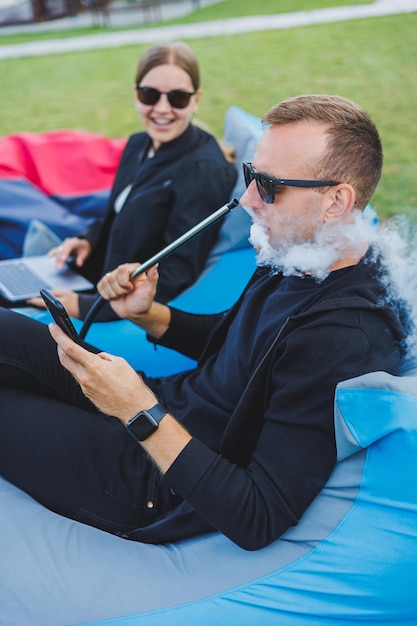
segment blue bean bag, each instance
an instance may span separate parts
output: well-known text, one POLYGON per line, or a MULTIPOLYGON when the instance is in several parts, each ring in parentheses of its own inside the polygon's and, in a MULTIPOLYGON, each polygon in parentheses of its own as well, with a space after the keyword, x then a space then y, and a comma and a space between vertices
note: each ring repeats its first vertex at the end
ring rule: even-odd
POLYGON ((417 572, 417 370, 403 377, 394 377, 380 371, 338 384, 335 400, 335 416, 338 462, 327 484, 308 509, 298 524, 270 546, 256 552, 246 552, 220 534, 214 533, 169 545, 149 545, 127 541, 52 513, 0 478, 0 623, 9 626, 50 626, 73 625, 133 626, 236 625, 242 626, 287 624, 291 626, 312 625, 357 626, 366 624, 417 625, 415 586, 417 572))
MULTIPOLYGON (((417 571, 417 371, 411 367, 405 376, 395 377, 379 372, 340 383, 335 394, 335 419, 338 462, 327 484, 298 523, 273 544, 256 552, 245 552, 217 532, 169 545, 149 545, 130 542, 52 513, 7 482, 0 478, 0 624, 11 626, 125 625, 167 626, 200 625, 322 625, 357 626, 362 624, 417 625, 417 605, 414 588, 417 571)), ((174 301, 174 305, 197 313, 227 309, 235 300, 254 268, 254 254, 247 242, 249 225, 245 212, 236 209, 228 217, 200 281, 174 301)), ((123 355, 135 366, 156 375, 193 367, 195 363, 175 353, 148 343, 143 332, 127 321, 93 324, 87 339, 107 351, 123 355)), ((234 106, 226 114, 225 137, 236 149, 236 163, 252 158, 261 130, 258 119, 234 106)), ((240 175, 232 197, 240 197, 244 186, 240 175)), ((49 314, 25 311, 46 322, 49 314)))

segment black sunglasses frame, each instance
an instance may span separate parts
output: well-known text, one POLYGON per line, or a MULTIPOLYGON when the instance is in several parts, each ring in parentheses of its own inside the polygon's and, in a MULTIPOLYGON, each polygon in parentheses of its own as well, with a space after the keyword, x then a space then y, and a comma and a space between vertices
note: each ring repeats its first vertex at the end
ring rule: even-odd
POLYGON ((166 95, 169 103, 173 108, 182 109, 186 108, 189 105, 191 97, 195 95, 198 92, 188 92, 181 90, 172 90, 168 92, 162 92, 155 88, 145 86, 141 86, 137 84, 135 88, 138 94, 139 101, 143 104, 149 106, 154 106, 159 100, 162 95, 166 95))
POLYGON ((264 173, 257 172, 253 166, 251 162, 243 163, 243 170, 246 187, 248 187, 252 181, 255 181, 259 195, 264 202, 271 205, 275 199, 275 186, 287 186, 305 188, 311 188, 333 186, 340 184, 339 182, 331 181, 306 180, 296 179, 279 179, 273 178, 264 173))

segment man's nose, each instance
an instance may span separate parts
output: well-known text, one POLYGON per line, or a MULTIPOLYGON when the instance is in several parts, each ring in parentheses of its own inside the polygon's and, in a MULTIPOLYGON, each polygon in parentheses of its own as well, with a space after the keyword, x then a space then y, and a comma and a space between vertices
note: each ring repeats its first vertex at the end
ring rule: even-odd
POLYGON ((248 205, 255 208, 263 208, 264 204, 258 192, 255 180, 252 180, 240 199, 240 204, 244 205, 248 205))

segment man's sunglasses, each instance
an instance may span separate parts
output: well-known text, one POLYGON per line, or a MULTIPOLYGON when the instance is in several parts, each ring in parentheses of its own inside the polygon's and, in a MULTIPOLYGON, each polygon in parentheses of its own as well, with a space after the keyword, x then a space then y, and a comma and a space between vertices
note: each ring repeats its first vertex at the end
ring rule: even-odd
POLYGON ((136 90, 138 94, 138 97, 141 103, 150 106, 156 105, 162 95, 166 95, 169 103, 174 108, 181 109, 186 108, 189 104, 191 97, 197 93, 195 92, 188 92, 180 90, 174 90, 167 92, 162 92, 154 88, 150 87, 136 85, 136 90))
POLYGON ((288 186, 308 188, 331 186, 335 186, 339 184, 338 182, 330 181, 307 180, 287 179, 276 179, 271 177, 264 173, 257 172, 253 167, 251 163, 243 163, 244 180, 247 188, 255 179, 258 192, 261 198, 265 203, 272 204, 275 199, 275 186, 288 186))

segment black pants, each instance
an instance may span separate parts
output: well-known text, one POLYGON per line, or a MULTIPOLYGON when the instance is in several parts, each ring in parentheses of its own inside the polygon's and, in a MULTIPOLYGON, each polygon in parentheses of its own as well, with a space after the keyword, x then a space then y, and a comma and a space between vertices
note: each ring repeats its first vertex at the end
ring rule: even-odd
POLYGON ((49 508, 61 514, 111 532, 122 535, 152 522, 175 504, 169 489, 161 486, 159 474, 146 455, 117 419, 101 414, 83 394, 75 380, 59 363, 56 345, 45 325, 24 316, 5 309, 0 309, 0 474, 49 508))

